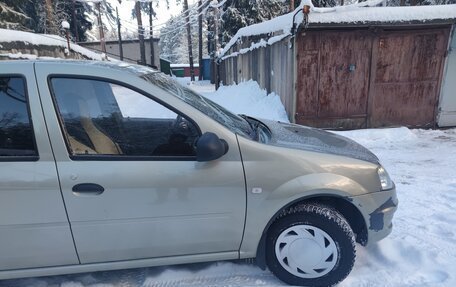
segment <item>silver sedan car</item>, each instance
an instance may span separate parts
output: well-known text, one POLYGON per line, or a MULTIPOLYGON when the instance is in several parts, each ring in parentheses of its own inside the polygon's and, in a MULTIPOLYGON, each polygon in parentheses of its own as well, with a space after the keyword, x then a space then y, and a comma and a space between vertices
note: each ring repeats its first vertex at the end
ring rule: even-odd
POLYGON ((36 61, 0 61, 0 279, 50 275, 208 261, 254 258, 261 268, 269 268, 278 278, 292 285, 331 286, 343 280, 352 269, 355 259, 355 244, 367 245, 384 238, 392 231, 392 218, 398 203, 394 184, 374 154, 349 139, 314 128, 265 120, 234 114, 156 71, 140 66, 81 61, 36 61))

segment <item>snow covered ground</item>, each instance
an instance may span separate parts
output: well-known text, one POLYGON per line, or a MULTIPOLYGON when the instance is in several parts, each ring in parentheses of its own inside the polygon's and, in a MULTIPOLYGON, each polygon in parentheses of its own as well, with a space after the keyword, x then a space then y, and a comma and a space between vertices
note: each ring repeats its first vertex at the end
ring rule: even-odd
MULTIPOLYGON (((391 128, 337 132, 359 142, 377 154, 397 185, 399 208, 395 216, 393 232, 389 237, 367 248, 359 247, 357 251, 357 260, 351 275, 339 286, 456 286, 456 129, 440 130, 410 130, 406 128, 391 128)), ((214 263, 159 267, 50 277, 0 281, 0 286, 31 286, 42 287, 51 286, 74 287, 88 286, 92 287, 203 286, 284 286, 268 271, 263 271, 251 264, 243 262, 218 262, 214 263)), ((272 95, 267 96, 252 83, 242 84, 236 87, 226 87, 214 94, 213 87, 207 84, 195 83, 190 87, 221 103, 238 112, 265 117, 269 113, 276 118, 282 109, 272 95), (242 101, 234 105, 233 99, 242 101)))

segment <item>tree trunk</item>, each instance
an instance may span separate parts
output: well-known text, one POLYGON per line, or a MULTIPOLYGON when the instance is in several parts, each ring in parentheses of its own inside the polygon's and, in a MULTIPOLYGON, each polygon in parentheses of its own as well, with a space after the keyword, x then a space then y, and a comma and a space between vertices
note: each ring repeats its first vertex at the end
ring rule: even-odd
POLYGON ((184 19, 186 19, 187 30, 188 48, 189 57, 190 71, 191 81, 195 81, 194 71, 193 60, 192 44, 191 33, 191 29, 189 12, 188 5, 188 0, 184 0, 183 5, 184 3, 184 19))
MULTIPOLYGON (((209 17, 207 20, 208 29, 207 38, 207 50, 208 54, 210 57, 210 79, 211 85, 215 83, 213 76, 213 68, 215 49, 214 43, 215 27, 215 21, 213 17, 209 17)), ((215 16, 215 13, 211 14, 215 16)))
POLYGON ((294 11, 295 7, 295 1, 294 0, 290 0, 290 4, 289 9, 290 12, 294 11))
POLYGON ((153 16, 154 12, 152 2, 150 2, 149 5, 149 20, 150 42, 150 51, 151 55, 150 64, 152 67, 157 67, 155 64, 155 54, 154 50, 153 31, 153 16))
POLYGON ((145 47, 144 36, 144 30, 142 22, 142 18, 141 14, 140 3, 141 2, 137 1, 135 3, 135 9, 138 27, 138 34, 140 49, 140 64, 142 65, 146 65, 145 47))
POLYGON ((117 26, 118 32, 119 50, 119 52, 120 60, 123 61, 123 47, 122 40, 121 29, 121 25, 119 16, 118 12, 118 8, 116 7, 117 26))
POLYGON ((198 11, 199 16, 198 17, 198 34, 199 48, 198 52, 199 52, 198 58, 199 66, 199 79, 200 81, 203 80, 203 32, 202 23, 203 25, 202 16, 202 0, 199 0, 198 3, 199 8, 198 11))
POLYGON ((214 31, 215 29, 214 41, 214 45, 215 51, 213 67, 213 75, 215 84, 215 88, 218 90, 220 82, 219 79, 218 55, 219 49, 218 38, 219 40, 219 23, 220 19, 219 10, 216 6, 215 11, 215 24, 214 31))
POLYGON ((73 0, 72 3, 72 13, 73 21, 74 35, 77 43, 78 42, 80 41, 79 39, 78 28, 78 24, 76 14, 75 1, 77 0, 73 0))
POLYGON ((52 2, 52 0, 45 0, 46 8, 46 15, 47 19, 46 28, 47 31, 46 32, 50 34, 58 34, 58 30, 56 24, 54 12, 52 2))
POLYGON ((106 52, 106 46, 105 42, 104 31, 101 14, 101 4, 99 1, 96 5, 98 9, 98 18, 99 32, 101 49, 105 54, 106 52))

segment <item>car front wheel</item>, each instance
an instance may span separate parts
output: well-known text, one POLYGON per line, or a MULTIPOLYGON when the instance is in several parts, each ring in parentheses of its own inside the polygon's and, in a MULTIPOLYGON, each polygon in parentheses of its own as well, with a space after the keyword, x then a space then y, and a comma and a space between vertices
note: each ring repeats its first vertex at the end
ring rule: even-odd
POLYGON ((346 219, 337 211, 331 207, 315 203, 311 203, 297 206, 283 213, 279 217, 271 226, 267 234, 266 257, 269 269, 281 280, 291 285, 308 286, 332 286, 343 280, 350 272, 353 267, 356 254, 355 245, 355 236, 346 219))

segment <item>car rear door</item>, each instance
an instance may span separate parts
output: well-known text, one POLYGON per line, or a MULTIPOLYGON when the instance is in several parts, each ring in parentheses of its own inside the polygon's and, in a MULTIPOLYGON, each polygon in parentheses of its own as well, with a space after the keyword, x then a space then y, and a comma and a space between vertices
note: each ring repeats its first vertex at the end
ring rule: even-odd
POLYGON ((246 203, 244 175, 239 151, 235 135, 226 131, 218 131, 219 136, 227 141, 230 147, 228 153, 220 159, 210 162, 197 162, 192 146, 202 132, 213 131, 211 124, 204 121, 205 115, 189 115, 190 108, 171 95, 167 103, 166 93, 128 72, 123 73, 96 65, 86 66, 66 64, 39 63, 36 67, 38 81, 42 94, 52 144, 55 152, 62 190, 81 263, 90 263, 175 256, 212 254, 213 259, 237 259, 243 232, 246 203))
POLYGON ((59 185, 56 166, 50 144, 42 111, 33 68, 33 62, 0 62, 1 69, 0 74, 0 271, 17 269, 79 264, 59 185))

